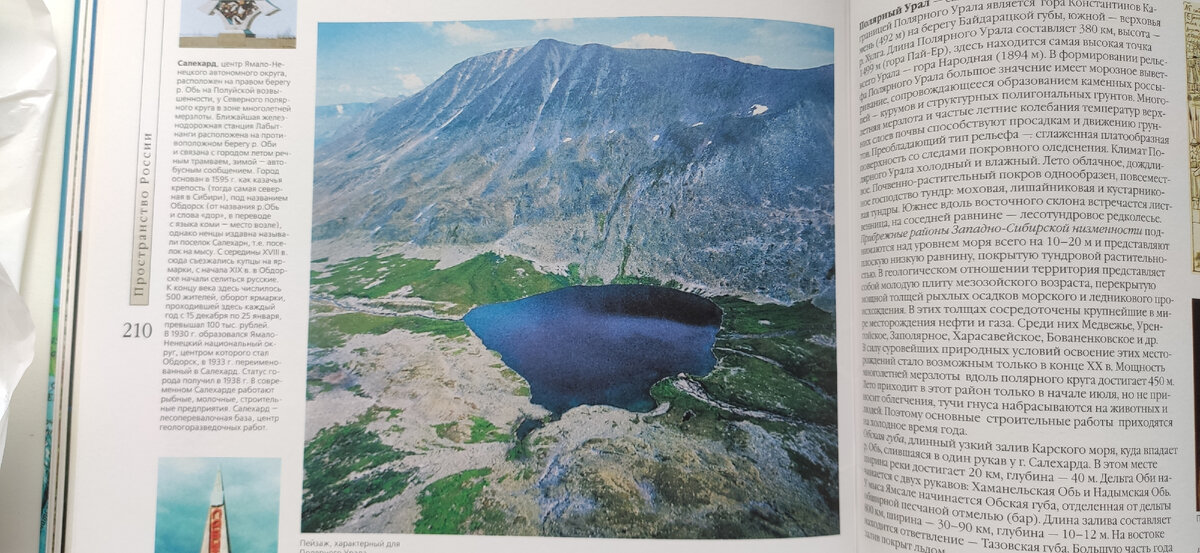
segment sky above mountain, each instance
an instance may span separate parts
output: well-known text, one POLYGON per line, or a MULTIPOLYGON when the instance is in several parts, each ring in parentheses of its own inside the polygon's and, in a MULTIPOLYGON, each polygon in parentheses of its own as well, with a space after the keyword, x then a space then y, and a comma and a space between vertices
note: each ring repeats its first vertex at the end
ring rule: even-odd
POLYGON ((391 96, 415 94, 455 64, 473 56, 504 49, 530 46, 541 39, 550 38, 576 44, 597 43, 620 48, 656 48, 715 54, 745 62, 777 68, 802 69, 833 63, 833 29, 799 23, 749 19, 719 18, 641 17, 549 20, 424 22, 418 23, 320 23, 318 33, 318 62, 317 105, 372 101, 391 96))

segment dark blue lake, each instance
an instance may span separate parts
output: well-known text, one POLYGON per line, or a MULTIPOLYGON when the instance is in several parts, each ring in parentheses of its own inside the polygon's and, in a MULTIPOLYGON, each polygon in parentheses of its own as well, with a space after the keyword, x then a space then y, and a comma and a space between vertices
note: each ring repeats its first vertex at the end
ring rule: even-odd
POLYGON ((558 415, 575 406, 605 404, 643 413, 655 407, 648 389, 661 378, 683 372, 698 375, 707 374, 716 363, 712 350, 721 319, 721 310, 704 297, 668 288, 644 285, 572 286, 519 300, 476 307, 463 320, 488 348, 501 354, 503 361, 530 383, 531 400, 558 415))

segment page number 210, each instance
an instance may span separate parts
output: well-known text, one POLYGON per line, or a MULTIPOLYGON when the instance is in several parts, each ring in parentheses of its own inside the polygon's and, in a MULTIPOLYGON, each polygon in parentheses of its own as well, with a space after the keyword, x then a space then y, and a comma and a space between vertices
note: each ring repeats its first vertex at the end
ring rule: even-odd
POLYGON ((149 338, 153 332, 152 324, 147 322, 142 323, 126 322, 123 325, 123 329, 122 338, 149 338))

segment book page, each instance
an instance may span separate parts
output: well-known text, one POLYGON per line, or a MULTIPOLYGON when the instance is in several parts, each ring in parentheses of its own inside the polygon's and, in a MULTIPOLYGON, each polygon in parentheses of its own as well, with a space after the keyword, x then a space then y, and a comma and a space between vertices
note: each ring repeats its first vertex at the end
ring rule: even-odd
POLYGON ((933 0, 912 3, 862 2, 853 16, 855 71, 859 272, 863 446, 863 551, 1190 551, 1196 542, 1191 298, 1197 294, 1189 245, 1182 9, 1175 3, 1069 0, 972 2, 933 0))
POLYGON ((75 322, 71 452, 64 549, 347 552, 441 549, 727 550, 851 550, 855 513, 850 415, 836 307, 847 301, 837 283, 838 212, 845 204, 845 109, 844 6, 831 2, 779 5, 773 2, 568 5, 552 2, 436 4, 223 1, 152 4, 144 15, 98 7, 90 103, 78 316, 75 322))

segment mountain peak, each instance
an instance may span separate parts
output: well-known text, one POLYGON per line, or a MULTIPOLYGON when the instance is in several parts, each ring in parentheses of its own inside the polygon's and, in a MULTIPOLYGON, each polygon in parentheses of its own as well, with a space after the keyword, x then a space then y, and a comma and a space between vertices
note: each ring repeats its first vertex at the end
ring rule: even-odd
POLYGON ((553 39, 546 38, 540 40, 528 49, 528 53, 534 56, 543 55, 562 55, 571 53, 579 49, 578 45, 560 41, 553 39))
POLYGON ((557 45, 566 46, 574 46, 574 45, 554 39, 548 38, 543 38, 536 43, 534 47, 549 47, 557 45))

